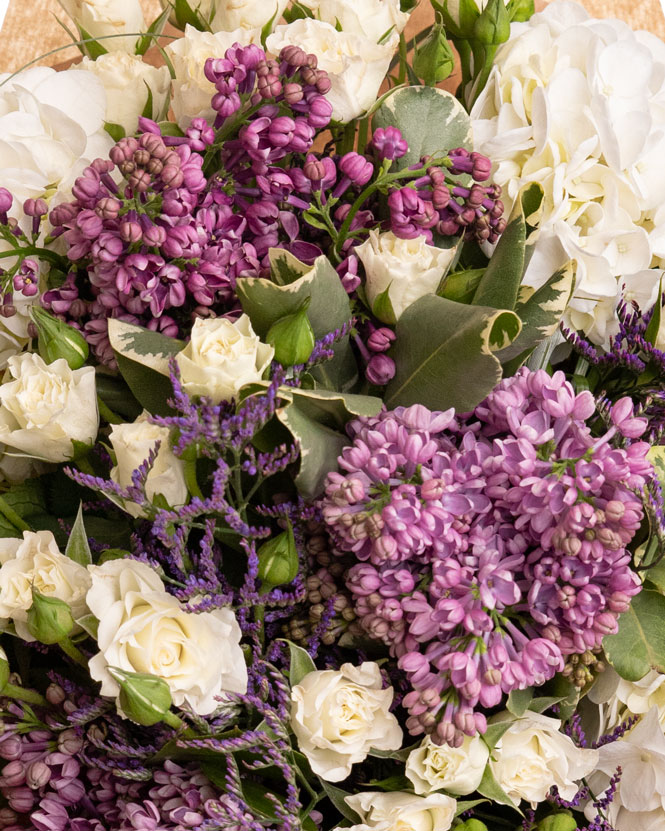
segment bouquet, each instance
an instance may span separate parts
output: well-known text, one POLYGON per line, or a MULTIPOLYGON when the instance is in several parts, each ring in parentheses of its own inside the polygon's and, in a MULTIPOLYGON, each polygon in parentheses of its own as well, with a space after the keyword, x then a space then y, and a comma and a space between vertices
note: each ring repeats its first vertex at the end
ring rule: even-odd
POLYGON ((137 0, 62 0, 83 58, 66 71, 33 66, 0 78, 0 609, 0 829, 48 831, 342 831, 663 831, 665 827, 665 515, 665 325, 663 301, 665 46, 617 21, 595 21, 576 3, 558 0, 536 13, 530 0, 431 0, 430 24, 418 32, 409 0, 163 0, 163 13, 147 26, 137 0))

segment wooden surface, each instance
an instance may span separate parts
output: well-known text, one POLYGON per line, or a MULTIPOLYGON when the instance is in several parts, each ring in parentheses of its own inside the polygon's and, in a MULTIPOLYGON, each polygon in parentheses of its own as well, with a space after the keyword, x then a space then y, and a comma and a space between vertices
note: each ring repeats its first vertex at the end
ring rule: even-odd
MULTIPOLYGON (((0 72, 15 71, 30 61, 69 42, 69 37, 57 23, 56 16, 65 21, 66 16, 56 0, 10 0, 9 7, 0 36, 0 72)), ((583 0, 583 4, 591 14, 601 17, 619 17, 636 29, 641 28, 648 29, 665 40, 665 21, 659 0, 583 0)), ((427 0, 421 0, 419 9, 415 12, 409 28, 417 30, 431 19, 431 8, 427 0)), ((53 66, 78 55, 77 49, 70 48, 45 57, 40 63, 53 66)), ((156 17, 160 9, 158 0, 141 0, 147 23, 156 17)))

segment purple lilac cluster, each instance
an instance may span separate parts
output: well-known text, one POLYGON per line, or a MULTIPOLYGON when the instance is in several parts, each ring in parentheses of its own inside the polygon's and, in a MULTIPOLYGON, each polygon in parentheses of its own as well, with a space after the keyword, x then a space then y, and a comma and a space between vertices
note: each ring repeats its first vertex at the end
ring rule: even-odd
POLYGON ((463 147, 449 151, 448 174, 469 176, 474 181, 466 185, 459 183, 449 185, 444 170, 436 166, 428 167, 425 174, 412 182, 409 186, 392 190, 388 198, 391 228, 396 236, 409 239, 424 235, 431 243, 434 231, 443 236, 454 236, 463 235, 464 239, 495 244, 506 225, 500 187, 496 184, 482 185, 490 176, 491 163, 488 158, 474 151, 470 152, 463 147))
POLYGON ((420 405, 383 412, 376 418, 354 420, 350 426, 351 444, 338 460, 342 471, 329 474, 322 506, 323 517, 340 552, 352 552, 357 560, 346 577, 362 627, 369 635, 386 643, 413 687, 402 702, 409 709, 408 730, 413 734, 432 733, 436 741, 459 744, 464 736, 485 730, 485 717, 476 708, 497 706, 506 692, 541 685, 562 669, 568 657, 599 650, 604 635, 616 631, 618 617, 641 587, 627 548, 644 516, 640 494, 654 473, 646 457, 649 445, 635 440, 646 430, 646 419, 635 417, 630 400, 622 399, 611 410, 612 426, 601 438, 595 438, 586 422, 596 409, 590 392, 576 394, 562 373, 523 370, 503 382, 471 413, 432 412, 420 405))

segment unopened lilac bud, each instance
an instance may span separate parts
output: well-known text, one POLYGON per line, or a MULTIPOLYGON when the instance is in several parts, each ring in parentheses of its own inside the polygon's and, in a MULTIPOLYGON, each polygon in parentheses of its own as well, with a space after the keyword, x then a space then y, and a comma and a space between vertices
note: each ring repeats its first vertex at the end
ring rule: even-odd
POLYGON ((38 760, 30 764, 27 769, 26 774, 25 781, 29 788, 35 790, 43 787, 51 780, 51 768, 42 761, 38 760))
POLYGON ((151 182, 150 174, 144 170, 140 169, 135 171, 128 177, 128 184, 135 192, 144 192, 149 189, 151 182))
POLYGON ((6 796, 10 807, 18 813, 23 814, 28 813, 33 807, 35 800, 34 793, 27 787, 23 786, 7 790, 4 795, 6 796))
POLYGON ((83 741, 82 739, 74 728, 68 728, 60 733, 58 737, 58 749, 63 753, 74 756, 83 748, 83 741))
POLYGON ((0 808, 0 828, 7 828, 15 823, 18 818, 18 816, 15 811, 8 807, 0 808))
POLYGON ((393 359, 384 354, 376 354, 370 359, 365 370, 365 374, 367 379, 370 383, 378 386, 382 386, 386 384, 394 377, 396 369, 395 363, 393 359))
POLYGON ((23 207, 24 212, 27 216, 34 217, 41 217, 47 214, 48 210, 46 202, 42 198, 37 199, 29 198, 25 200, 23 207))
POLYGON ((289 105, 293 105, 298 103, 302 100, 304 93, 301 85, 297 83, 291 82, 283 86, 283 96, 289 105))
POLYGON ((171 188, 177 188, 181 186, 184 180, 184 175, 178 166, 171 164, 167 164, 163 169, 160 177, 165 186, 171 188))
POLYGON ((325 167, 322 161, 318 159, 312 154, 308 154, 303 169, 305 176, 313 182, 318 182, 322 180, 326 173, 325 167))
POLYGON ((151 154, 148 150, 144 148, 139 148, 133 155, 133 160, 137 166, 144 167, 148 164, 151 158, 151 154))
POLYGON ((11 209, 13 202, 13 198, 10 192, 4 187, 0 187, 0 213, 5 214, 11 209))
POLYGON ((377 353, 381 353, 387 351, 395 340, 396 338, 394 331, 386 327, 381 327, 376 329, 372 332, 367 340, 366 344, 369 350, 377 353))
POLYGON ((130 221, 125 221, 120 224, 119 232, 122 240, 130 244, 140 242, 142 238, 143 234, 141 226, 138 222, 130 221))
POLYGON ((22 743, 20 737, 13 735, 9 735, 0 742, 0 758, 10 761, 21 758, 22 753, 22 743))
POLYGON ((26 780, 26 768, 23 762, 17 759, 9 762, 2 770, 0 778, 3 789, 7 787, 17 787, 25 784, 26 780))
POLYGON ((46 688, 45 697, 49 703, 55 706, 62 704, 66 698, 66 694, 63 688, 59 684, 53 683, 46 688))
POLYGON ((347 178, 357 187, 361 187, 368 183, 372 176, 374 171, 372 163, 358 153, 351 151, 343 156, 339 162, 339 167, 347 178))

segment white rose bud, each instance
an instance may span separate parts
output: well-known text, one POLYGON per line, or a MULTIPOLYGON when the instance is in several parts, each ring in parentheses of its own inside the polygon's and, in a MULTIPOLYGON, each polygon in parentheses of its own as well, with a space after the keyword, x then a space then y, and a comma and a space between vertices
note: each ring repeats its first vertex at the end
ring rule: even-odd
MULTIPOLYGON (((182 506, 187 500, 188 491, 185 479, 184 462, 174 454, 170 446, 170 429, 149 422, 148 415, 145 411, 132 423, 114 424, 108 437, 116 457, 116 465, 110 470, 110 478, 123 487, 132 486, 132 474, 144 462, 159 443, 159 449, 146 479, 146 494, 151 501, 157 494, 161 494, 172 507, 182 506)), ((141 509, 135 504, 127 502, 122 507, 129 513, 136 517, 143 515, 141 509)))
POLYGON ((467 795, 476 790, 483 776, 489 756, 489 749, 480 736, 476 735, 472 737, 465 736, 463 743, 459 748, 448 745, 436 745, 429 736, 425 738, 421 745, 410 753, 405 765, 405 774, 412 783, 416 794, 426 794, 443 789, 455 795, 467 795))
POLYGON ((167 67, 156 68, 144 62, 141 56, 132 55, 121 52, 102 55, 94 61, 85 56, 77 67, 95 74, 103 84, 106 94, 106 122, 123 126, 127 136, 132 134, 137 130, 139 116, 143 114, 148 99, 149 89, 152 97, 152 112, 149 117, 158 118, 165 108, 170 90, 170 75, 167 67))
POLYGON ((0 538, 0 618, 11 619, 14 623, 17 634, 26 641, 35 641, 27 626, 28 612, 33 603, 32 588, 42 595, 59 599, 69 605, 74 619, 79 619, 87 614, 86 593, 91 583, 87 570, 60 552, 52 532, 48 531, 31 532, 25 531, 22 539, 0 538))
POLYGON ((363 820, 364 826, 352 826, 350 830, 366 828, 376 828, 382 831, 402 831, 408 829, 415 831, 447 831, 451 826, 456 812, 456 800, 443 794, 432 794, 426 797, 418 796, 404 792, 364 792, 345 797, 345 801, 363 820))
POLYGON ((104 38, 99 42, 108 52, 115 51, 134 52, 138 38, 137 34, 147 30, 139 0, 59 0, 60 4, 66 12, 91 38, 104 38), (119 35, 128 32, 128 37, 105 37, 112 35, 119 35))
POLYGON ((64 359, 59 359, 47 365, 40 356, 32 353, 23 353, 8 360, 9 373, 15 379, 0 385, 0 442, 26 455, 50 462, 64 462, 74 456, 73 440, 91 446, 97 435, 99 425, 94 368, 90 367, 72 370, 64 359))
MULTIPOLYGON (((532 808, 544 801, 552 786, 556 785, 561 798, 569 801, 573 799, 578 789, 578 781, 592 772, 598 763, 598 750, 578 748, 569 737, 560 732, 561 721, 533 712, 529 712, 513 723, 497 745, 490 760, 490 767, 498 783, 512 800, 517 804, 522 798, 531 803, 532 808)), ((507 714, 500 714, 499 720, 512 717, 507 714)))
POLYGON ((302 0, 301 4, 312 11, 315 18, 335 26, 339 25, 342 31, 361 35, 376 43, 385 36, 395 32, 402 33, 410 16, 401 10, 399 0, 302 0))
POLYGON ((376 662, 364 662, 359 668, 347 663, 338 671, 329 670, 309 672, 292 691, 291 726, 297 738, 300 749, 306 756, 314 772, 328 782, 342 781, 350 774, 352 765, 365 759, 372 749, 397 750, 402 744, 402 731, 394 715, 389 712, 393 697, 393 688, 382 689, 382 677, 376 662))
POLYGON ((272 20, 277 23, 288 4, 288 0, 215 0, 216 11, 211 26, 213 32, 223 31, 227 32, 237 29, 261 29, 272 20))
MULTIPOLYGON (((460 0, 446 0, 445 8, 447 13, 458 26, 460 25, 460 0)), ((489 0, 466 0, 476 15, 480 14, 488 4, 489 0)))
POLYGON ((268 50, 276 55, 287 45, 295 45, 317 56, 318 68, 327 72, 331 83, 331 88, 326 96, 333 108, 333 120, 346 123, 361 116, 375 103, 380 88, 388 71, 390 62, 399 42, 399 34, 395 31, 383 45, 352 32, 339 32, 329 23, 311 19, 299 19, 286 26, 278 26, 266 42, 268 50))
MULTIPOLYGON (((387 290, 396 321, 404 310, 422 296, 435 293, 455 256, 455 248, 442 249, 427 244, 425 237, 421 235, 412 239, 400 239, 390 232, 381 233, 371 230, 367 239, 355 249, 365 268, 365 290, 370 307, 374 307, 376 299, 387 290)), ((381 309, 377 309, 378 316, 386 322, 391 323, 381 309)))
POLYGON ((253 43, 260 43, 261 29, 237 29, 233 31, 213 34, 199 31, 187 24, 183 37, 177 39, 165 47, 175 70, 175 78, 173 82, 173 96, 171 104, 176 121, 182 129, 186 129, 193 118, 204 117, 212 123, 217 115, 211 106, 211 100, 216 91, 214 85, 204 76, 205 63, 208 58, 223 58, 227 50, 236 42, 244 46, 253 43))
POLYGON ((100 652, 89 661, 90 677, 101 682, 101 694, 118 697, 121 688, 108 671, 109 666, 128 672, 155 675, 167 683, 175 706, 187 704, 199 715, 209 715, 221 705, 215 698, 229 692, 245 694, 247 687, 247 670, 240 645, 241 631, 231 609, 216 609, 210 612, 190 613, 171 595, 167 593, 160 579, 150 567, 142 563, 129 560, 112 560, 100 566, 88 566, 93 583, 87 595, 88 608, 100 620, 97 639, 100 652))
POLYGON ((190 342, 176 357, 184 389, 190 395, 209 396, 216 404, 236 397, 240 388, 246 384, 259 381, 270 364, 274 354, 273 347, 262 343, 253 330, 248 316, 244 314, 233 323, 223 318, 197 319, 193 325, 190 342))

